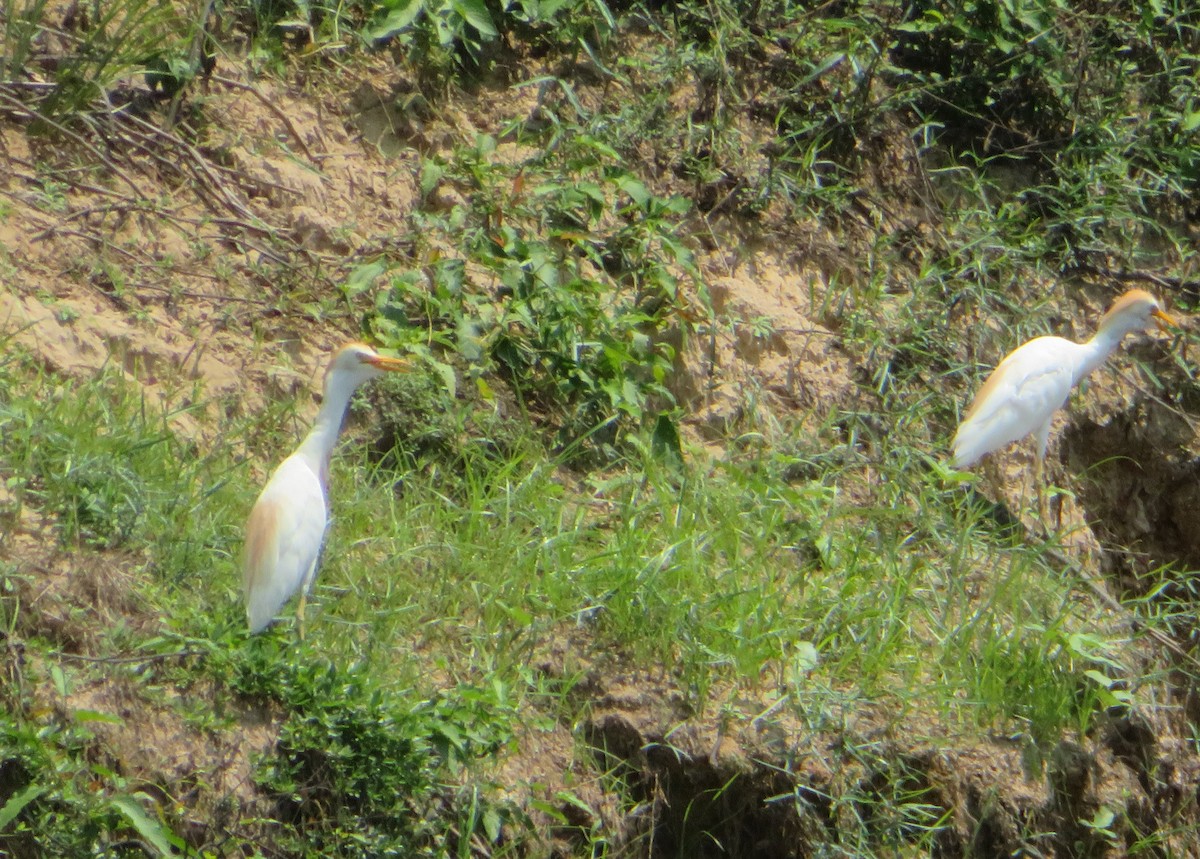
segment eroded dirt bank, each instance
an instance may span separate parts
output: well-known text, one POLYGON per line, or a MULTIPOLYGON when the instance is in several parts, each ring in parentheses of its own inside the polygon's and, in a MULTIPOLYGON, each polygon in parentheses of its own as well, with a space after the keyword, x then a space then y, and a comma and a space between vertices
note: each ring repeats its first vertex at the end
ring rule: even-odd
MULTIPOLYGON (((343 300, 329 290, 360 260, 409 243, 415 206, 460 206, 460 191, 444 186, 422 201, 418 160, 486 132, 502 138, 506 121, 539 110, 538 92, 495 84, 449 98, 421 122, 395 115, 396 96, 416 85, 378 58, 333 91, 253 78, 235 63, 225 63, 196 108, 204 123, 163 133, 152 113, 133 117, 108 149, 67 146, 30 135, 26 116, 0 122, 0 148, 10 169, 0 174, 4 333, 52 372, 81 378, 115 364, 153 400, 194 397, 213 420, 297 394, 308 418, 327 350, 356 331, 359 309, 330 311, 343 300), (111 181, 48 186, 43 171, 82 162, 111 181)), ((816 855, 846 831, 870 831, 874 846, 904 852, 913 843, 943 857, 1120 855, 1154 839, 1156 856, 1194 853, 1200 769, 1188 723, 1200 717, 1188 673, 1170 674, 1190 658, 1144 638, 1130 614, 1114 608, 1107 620, 1155 685, 1156 706, 1146 714, 1113 708, 1087 735, 1040 753, 1022 736, 986 737, 909 711, 899 723, 882 703, 825 698, 844 723, 840 734, 812 729, 814 697, 769 682, 741 695, 735 715, 695 711, 670 668, 635 668, 618 653, 601 659, 576 641, 536 666, 547 677, 582 671, 571 692, 587 719, 531 730, 495 768, 517 804, 541 800, 560 816, 532 811, 548 854, 566 855, 583 845, 580 833, 604 832, 617 855, 786 857, 816 855), (578 803, 561 800, 567 783, 578 803)), ((771 216, 753 228, 770 240, 748 241, 746 225, 716 217, 696 221, 698 264, 716 323, 681 352, 670 388, 689 413, 684 423, 697 456, 721 454, 746 424, 823 428, 844 412, 874 412, 879 406, 878 370, 896 355, 848 336, 848 309, 826 304, 831 282, 852 277, 870 230, 911 230, 917 252, 932 244, 938 218, 918 180, 924 169, 903 138, 877 144, 887 157, 863 187, 897 202, 889 213, 871 212, 838 229, 771 216)), ((1190 378, 1162 340, 1136 344, 1133 357, 1155 368, 1163 387, 1153 392, 1121 372, 1097 374, 1086 399, 1058 421, 1050 465, 1059 524, 1066 522, 1064 576, 1082 570, 1115 597, 1141 596, 1160 586, 1191 597, 1190 571, 1200 563, 1196 510, 1197 447, 1191 408, 1162 391, 1192 391, 1190 378), (1145 574, 1169 565, 1182 572, 1163 581, 1145 574)), ((211 849, 266 802, 253 783, 253 755, 270 748, 279 715, 251 705, 235 716, 241 735, 200 730, 169 708, 147 707, 116 670, 64 697, 43 678, 31 697, 48 711, 120 711, 122 726, 97 725, 94 755, 103 765, 186 809, 188 842, 211 849)), ((49 666, 25 664, 19 639, 37 636, 80 659, 98 657, 96 625, 154 628, 161 620, 124 600, 121 580, 139 561, 92 549, 54 547, 54 524, 25 507, 20 518, 5 518, 4 562, 23 572, 24 626, 3 641, 9 677, 50 677, 49 666)), ((978 490, 1032 535, 1037 527, 1022 500, 1028 450, 1006 456, 978 490)), ((1065 323, 1083 333, 1105 303, 1105 294, 1082 284, 1072 289, 1065 323)), ((173 429, 203 445, 213 439, 212 423, 181 411, 173 429)), ((886 301, 864 311, 884 318, 906 302, 906 272, 898 270, 886 301)), ((850 497, 869 498, 871 473, 864 468, 841 487, 850 497)), ((1189 617, 1172 622, 1181 650, 1193 642, 1189 617)), ((602 86, 579 83, 579 99, 599 103, 602 86)), ((698 109, 699 93, 679 92, 679 110, 698 109)), ((208 690, 193 687, 179 694, 200 707, 208 690)), ((519 146, 501 143, 497 158, 521 159, 519 146)))

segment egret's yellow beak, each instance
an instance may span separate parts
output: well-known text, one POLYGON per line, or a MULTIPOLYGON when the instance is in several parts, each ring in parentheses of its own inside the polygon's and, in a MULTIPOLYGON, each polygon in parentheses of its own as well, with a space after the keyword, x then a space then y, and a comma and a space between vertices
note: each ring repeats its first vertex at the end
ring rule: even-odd
POLYGON ((408 359, 386 357, 386 356, 377 355, 373 357, 364 359, 365 362, 381 370, 392 372, 401 371, 411 369, 411 363, 408 359))
POLYGON ((1178 327, 1177 321, 1164 311, 1160 309, 1154 309, 1151 314, 1155 319, 1160 330, 1167 331, 1169 326, 1174 327, 1178 327))

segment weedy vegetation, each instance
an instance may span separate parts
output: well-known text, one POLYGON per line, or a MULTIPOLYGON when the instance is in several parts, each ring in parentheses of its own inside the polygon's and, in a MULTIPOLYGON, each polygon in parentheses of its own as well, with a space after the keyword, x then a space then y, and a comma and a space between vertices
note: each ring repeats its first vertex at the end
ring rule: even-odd
MULTIPOLYGON (((488 86, 538 92, 535 108, 412 159, 417 196, 403 241, 370 245, 309 278, 274 282, 270 308, 301 328, 314 320, 414 356, 422 369, 361 394, 331 479, 335 513, 303 643, 287 619, 253 640, 245 635, 238 593, 241 522, 265 473, 296 443, 298 404, 288 399, 241 411, 181 377, 151 397, 115 364, 84 376, 49 370, 10 327, 0 329, 0 666, 0 851, 13 855, 381 856, 1038 855, 1185 855, 1197 843, 1194 783, 1168 796, 1163 759, 1132 762, 1147 795, 1103 806, 1071 779, 1104 737, 1131 762, 1164 730, 1181 750, 1169 766, 1194 775, 1193 696, 1194 561, 1186 550, 1122 568, 1106 601, 1084 583, 1112 567, 1078 562, 1068 534, 1031 527, 1019 493, 947 470, 943 450, 964 399, 1007 348, 1074 319, 1072 298, 1108 296, 1098 283, 1141 283, 1191 308, 1197 163, 1197 20, 1188 4, 880 3, 401 0, 379 2, 75 3, 67 12, 37 0, 0 0, 0 121, 69 152, 74 164, 27 162, 42 211, 64 210, 72 181, 126 191, 149 140, 200 159, 207 98, 199 79, 226 64, 251 63, 261 74, 336 89, 341 71, 380 61, 416 82, 400 106, 422 120, 488 86), (769 390, 743 387, 744 407, 719 427, 696 427, 706 343, 787 337, 769 318, 741 319, 713 300, 712 280, 768 251, 820 275, 806 311, 855 367, 844 394, 790 409, 769 390), (998 743, 1020 760, 1028 783, 1049 785, 1044 803, 1012 813, 984 844, 1002 809, 967 807, 938 760, 998 743), (156 781, 143 778, 123 743, 162 724, 219 755, 156 781), (656 731, 596 717, 613 702, 671 718, 656 731), (505 765, 564 736, 563 743, 518 785, 505 765), (745 741, 749 764, 723 759, 725 729, 745 741), (711 757, 688 730, 719 724, 711 757)), ((1138 354, 1130 370, 1160 404, 1190 421, 1198 399, 1190 361, 1180 349, 1170 356, 1138 354)), ((1092 491, 1087 477, 1051 491, 1063 503, 1092 491)), ((121 298, 122 275, 92 278, 121 298)), ((264 227, 267 249, 292 250, 264 227)))

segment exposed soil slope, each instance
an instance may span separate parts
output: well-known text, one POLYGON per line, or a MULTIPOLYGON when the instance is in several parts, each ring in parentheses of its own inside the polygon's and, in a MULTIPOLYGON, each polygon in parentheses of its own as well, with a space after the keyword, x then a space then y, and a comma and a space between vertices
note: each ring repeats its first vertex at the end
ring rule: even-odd
MULTIPOLYGON (((283 397, 299 396, 301 417, 311 416, 327 350, 357 333, 356 311, 332 290, 356 261, 409 242, 419 153, 435 153, 538 109, 536 89, 489 85, 447 99, 420 121, 395 114, 396 95, 416 86, 380 57, 308 85, 258 78, 230 59, 193 99, 184 129, 163 132, 155 109, 131 119, 114 151, 31 136, 26 116, 1 121, 0 322, 6 335, 64 378, 83 377, 116 364, 154 400, 196 397, 212 417, 235 415, 283 397), (46 184, 47 167, 65 172, 77 165, 98 169, 112 181, 46 184)), ((731 706, 693 713, 669 668, 638 667, 621 654, 593 654, 583 630, 569 633, 535 668, 547 677, 582 674, 571 692, 591 713, 583 724, 530 727, 490 775, 532 816, 547 854, 568 855, 581 832, 604 831, 619 855, 780 857, 809 855, 851 816, 869 819, 898 797, 914 797, 912 818, 870 821, 882 843, 902 844, 939 825, 932 852, 940 856, 1117 855, 1147 832, 1162 832, 1161 856, 1194 852, 1200 767, 1187 727, 1196 705, 1189 688, 1163 683, 1154 717, 1115 713, 1090 734, 1037 759, 1020 736, 981 739, 968 728, 888 715, 889 703, 828 699, 845 724, 838 737, 812 731, 787 699, 787 685, 764 680, 755 692, 715 690, 731 706), (624 808, 607 786, 620 779, 638 803, 624 808), (533 798, 559 810, 556 818, 528 805, 533 798), (1118 812, 1118 832, 1106 828, 1104 810, 1118 812), (560 800, 567 783, 580 804, 560 800)), ((936 211, 921 189, 922 167, 905 141, 881 138, 878 175, 862 177, 865 208, 839 230, 768 214, 753 228, 713 216, 697 258, 719 326, 688 343, 670 387, 685 407, 693 455, 722 451, 745 426, 825 426, 842 411, 873 411, 878 402, 877 370, 893 357, 845 337, 845 310, 825 303, 831 281, 861 276, 856 248, 870 230, 910 230, 917 253, 936 242, 936 211), (889 212, 871 211, 871 194, 892 200, 889 212)), ((1097 375, 1086 397, 1056 424, 1050 468, 1053 481, 1072 490, 1055 501, 1067 531, 1063 575, 1086 574, 1117 596, 1139 592, 1139 573, 1165 564, 1200 565, 1195 519, 1197 449, 1191 417, 1138 383, 1124 365, 1097 375)), ((122 724, 95 727, 95 759, 185 811, 187 841, 213 849, 263 802, 254 782, 254 756, 272 745, 278 715, 252 705, 236 715, 238 736, 181 719, 179 706, 149 706, 119 662, 103 663, 66 696, 48 683, 30 691, 46 711, 119 713, 122 724)), ((97 628, 152 629, 165 621, 128 600, 123 582, 139 561, 90 548, 56 546, 54 526, 26 508, 21 519, 5 518, 0 554, 23 575, 24 637, 44 638, 73 660, 96 659, 97 628)), ((1023 500, 1029 451, 1020 447, 979 490, 1035 530, 1023 500)), ((1089 286, 1063 302, 1065 320, 1083 333, 1108 296, 1089 286)), ((1137 344, 1134 355, 1157 369, 1165 387, 1188 385, 1159 342, 1137 344)), ((50 665, 25 664, 18 639, 0 642, 9 677, 51 677, 50 665)), ((1148 672, 1181 657, 1146 640, 1129 648, 1148 672)), ((895 270, 889 303, 864 310, 885 319, 905 304, 907 272, 895 270)), ((180 413, 174 429, 204 445, 215 424, 180 413)), ((1114 608, 1109 618, 1116 635, 1133 636, 1131 618, 1114 608)), ((680 111, 700 109, 698 94, 683 86, 674 98, 680 111)), ((209 689, 180 689, 190 708, 203 708, 209 689)), ((954 320, 967 353, 977 319, 954 320)), ((864 473, 842 490, 868 498, 870 476, 864 473)), ((442 188, 432 205, 456 206, 455 189, 442 188)), ((579 82, 580 99, 601 99, 599 88, 579 82)), ((521 158, 502 145, 497 157, 521 158)))

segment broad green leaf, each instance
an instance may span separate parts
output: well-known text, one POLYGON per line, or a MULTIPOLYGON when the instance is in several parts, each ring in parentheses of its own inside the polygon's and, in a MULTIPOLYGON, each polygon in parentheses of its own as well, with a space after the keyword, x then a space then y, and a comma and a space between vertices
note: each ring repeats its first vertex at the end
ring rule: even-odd
POLYGON ((622 384, 622 399, 631 409, 631 413, 636 415, 641 413, 640 407, 642 398, 640 390, 634 382, 629 379, 625 379, 622 384))
POLYGON ((494 135, 484 133, 476 134, 475 143, 476 151, 481 155, 485 156, 495 152, 497 148, 497 141, 494 135))
POLYGON ((651 447, 652 453, 658 459, 676 467, 684 465, 679 431, 674 420, 666 414, 659 414, 652 434, 651 447))
POLYGON ((552 819, 560 823, 566 824, 568 820, 567 816, 563 813, 561 806, 550 802, 546 800, 537 799, 533 799, 529 801, 531 807, 542 812, 552 819))
POLYGON ((426 159, 422 161, 419 177, 419 185, 422 195, 426 197, 434 191, 441 180, 445 173, 444 167, 436 161, 430 159, 426 159))
POLYGON ((441 721, 435 728, 436 733, 440 734, 453 748, 460 752, 464 751, 466 747, 465 738, 463 734, 456 725, 448 721, 441 721))
POLYGON ((501 604, 510 619, 516 626, 521 627, 530 625, 534 619, 533 615, 528 611, 518 606, 509 606, 501 604))
POLYGON ((387 268, 384 263, 377 261, 357 266, 351 271, 342 289, 343 294, 349 299, 354 297, 371 288, 377 278, 386 272, 387 268))
POLYGON ((1095 813, 1093 817, 1090 821, 1085 821, 1085 825, 1098 830, 1106 830, 1112 825, 1116 818, 1115 814, 1111 809, 1106 806, 1101 806, 1095 813))
POLYGON ((366 29, 363 34, 365 38, 372 41, 386 39, 396 35, 412 26, 424 10, 424 0, 397 0, 385 16, 375 25, 366 29))
POLYGON ((496 843, 500 840, 502 820, 498 812, 494 807, 490 806, 483 812, 482 823, 485 833, 490 843, 496 843))
POLYGON ((435 360, 431 360, 431 365, 441 378, 449 396, 452 398, 456 395, 457 387, 457 380, 455 372, 452 366, 435 360))
POLYGON ((690 211, 692 206, 691 201, 685 197, 680 195, 674 195, 668 199, 665 208, 670 214, 683 215, 690 211))
POLYGON ((610 146, 589 135, 584 134, 579 136, 575 139, 575 143, 585 145, 597 152, 613 160, 618 162, 622 160, 620 154, 610 146))
POLYGON ((992 35, 995 46, 1003 53, 1011 55, 1017 46, 1017 42, 1008 38, 1001 32, 997 32, 992 35))
POLYGON ((484 37, 495 38, 498 34, 491 16, 482 0, 452 0, 452 5, 455 11, 484 37))
POLYGON ((459 319, 456 332, 456 341, 459 354, 467 361, 471 363, 479 363, 483 358, 483 345, 477 320, 467 318, 459 319))
POLYGON ((0 832, 15 819, 26 806, 38 797, 46 790, 45 786, 32 784, 14 794, 0 809, 0 832))
POLYGON ((130 823, 142 838, 162 856, 174 856, 174 848, 184 848, 184 843, 160 823, 147 815, 139 802, 132 796, 119 796, 112 799, 112 804, 130 823))
POLYGON ((602 204, 606 201, 603 189, 599 184, 589 181, 582 181, 577 184, 574 190, 583 196, 595 202, 602 204))
POLYGON ((59 665, 52 665, 50 668, 50 674, 56 690, 60 696, 65 698, 70 693, 70 687, 65 673, 59 665))
POLYGON ((457 28, 451 26, 448 18, 451 17, 449 13, 451 7, 441 7, 436 14, 430 15, 435 25, 435 30, 438 36, 439 44, 443 47, 450 47, 454 42, 461 27, 457 28))
POLYGON ((582 810, 593 817, 597 816, 592 807, 574 793, 569 791, 560 791, 556 793, 556 799, 565 804, 573 806, 582 810))
POLYGON ((643 183, 629 175, 623 175, 616 180, 616 184, 620 189, 631 197, 638 206, 644 207, 650 198, 650 192, 643 183))

